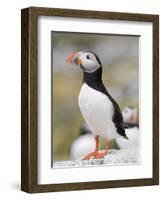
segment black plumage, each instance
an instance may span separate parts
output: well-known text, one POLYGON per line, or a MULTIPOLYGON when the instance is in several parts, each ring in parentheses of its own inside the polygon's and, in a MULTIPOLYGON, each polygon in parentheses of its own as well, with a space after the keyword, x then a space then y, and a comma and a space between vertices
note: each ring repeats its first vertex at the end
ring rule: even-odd
MULTIPOLYGON (((123 123, 123 119, 121 111, 117 103, 109 93, 106 89, 103 83, 102 78, 102 66, 95 71, 91 73, 90 73, 83 71, 83 82, 84 82, 89 86, 94 89, 100 92, 101 92, 107 96, 112 103, 113 104, 114 112, 112 119, 113 122, 116 128, 118 134, 122 136, 127 139, 128 139, 125 133, 125 128, 126 128, 123 123)), ((83 69, 83 67, 81 64, 81 68, 83 69)), ((96 57, 97 60, 97 55, 95 55, 96 57)), ((100 64, 102 63, 100 62, 99 62, 100 64)))

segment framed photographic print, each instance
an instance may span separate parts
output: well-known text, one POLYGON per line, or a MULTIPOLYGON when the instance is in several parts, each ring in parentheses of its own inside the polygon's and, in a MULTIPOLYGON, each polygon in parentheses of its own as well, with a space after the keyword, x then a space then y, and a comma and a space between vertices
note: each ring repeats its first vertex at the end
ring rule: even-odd
POLYGON ((22 70, 21 75, 22 85, 21 92, 22 96, 21 151, 21 190, 31 193, 74 190, 153 185, 159 184, 159 19, 159 15, 90 11, 49 8, 29 7, 21 10, 21 18, 22 70))

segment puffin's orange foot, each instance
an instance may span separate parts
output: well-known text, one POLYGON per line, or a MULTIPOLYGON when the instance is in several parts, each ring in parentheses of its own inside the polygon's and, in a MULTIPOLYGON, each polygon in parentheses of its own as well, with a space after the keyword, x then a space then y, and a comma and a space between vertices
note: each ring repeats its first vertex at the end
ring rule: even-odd
POLYGON ((97 153, 98 152, 92 152, 90 153, 83 158, 82 160, 88 160, 92 157, 95 157, 97 153))
POLYGON ((104 158, 104 156, 105 156, 109 153, 106 151, 101 153, 97 152, 92 152, 90 153, 81 160, 89 160, 92 156, 92 158, 99 159, 104 158))
POLYGON ((100 153, 97 152, 96 156, 93 158, 99 159, 103 158, 109 153, 105 151, 100 153))

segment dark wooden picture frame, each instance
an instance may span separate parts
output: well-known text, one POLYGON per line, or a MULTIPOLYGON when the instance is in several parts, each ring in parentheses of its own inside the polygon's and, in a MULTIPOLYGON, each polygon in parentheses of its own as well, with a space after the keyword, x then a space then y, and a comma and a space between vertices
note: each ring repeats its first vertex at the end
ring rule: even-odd
POLYGON ((33 193, 40 192, 65 191, 72 190, 95 189, 122 187, 136 186, 159 185, 159 15, 141 14, 121 13, 111 12, 107 12, 76 10, 49 8, 30 7, 28 8, 22 9, 21 14, 21 87, 21 156, 21 189, 26 192, 33 193), (152 22, 153 26, 153 177, 151 178, 109 181, 90 182, 78 183, 51 184, 43 185, 39 185, 37 182, 37 121, 37 48, 37 18, 40 16, 59 16, 80 18, 101 19, 122 20, 148 22, 152 22))

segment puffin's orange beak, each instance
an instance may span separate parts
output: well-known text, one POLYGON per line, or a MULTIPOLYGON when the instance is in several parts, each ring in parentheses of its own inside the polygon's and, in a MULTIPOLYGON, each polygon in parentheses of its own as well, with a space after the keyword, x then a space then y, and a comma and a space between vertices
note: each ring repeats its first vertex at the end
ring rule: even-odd
POLYGON ((67 57, 66 61, 70 63, 72 63, 73 57, 79 52, 76 51, 74 52, 67 57))

